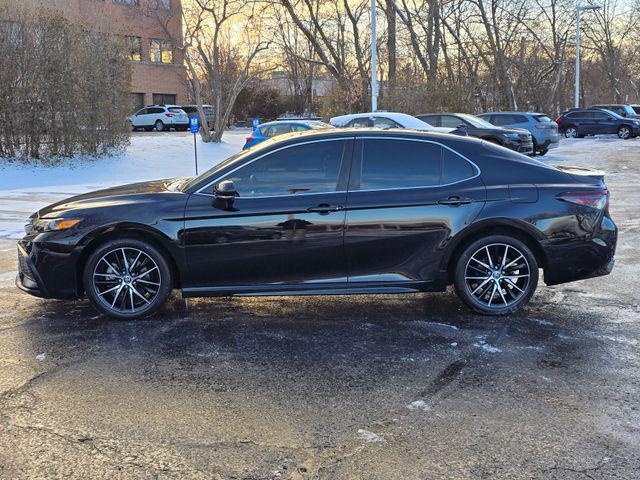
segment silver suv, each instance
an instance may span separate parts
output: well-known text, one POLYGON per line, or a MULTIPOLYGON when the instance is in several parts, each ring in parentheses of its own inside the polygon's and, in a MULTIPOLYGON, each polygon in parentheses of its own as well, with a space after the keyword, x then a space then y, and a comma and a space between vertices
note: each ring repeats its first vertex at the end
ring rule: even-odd
POLYGON ((526 129, 531 133, 533 140, 535 154, 544 155, 551 149, 558 147, 560 139, 557 123, 550 118, 546 114, 530 112, 492 112, 476 115, 496 126, 502 127, 526 129))
POLYGON ((177 130, 187 131, 189 124, 188 114, 178 105, 150 105, 143 108, 128 118, 133 131, 140 130, 150 131, 154 129, 157 131, 164 131, 173 128, 177 130))

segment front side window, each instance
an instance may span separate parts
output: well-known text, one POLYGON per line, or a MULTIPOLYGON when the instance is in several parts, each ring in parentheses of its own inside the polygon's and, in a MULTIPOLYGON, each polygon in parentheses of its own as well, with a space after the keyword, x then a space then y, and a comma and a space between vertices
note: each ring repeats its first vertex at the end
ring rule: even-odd
POLYGON ((240 197, 277 196, 314 193, 332 192, 336 190, 344 148, 347 142, 341 141, 328 141, 298 145, 275 152, 257 160, 228 175, 224 180, 232 180, 240 197))
POLYGON ((150 49, 149 54, 151 62, 159 63, 163 63, 167 64, 172 63, 173 59, 173 54, 171 42, 165 40, 155 39, 150 40, 150 49))
POLYGON ((454 116, 447 115, 443 115, 441 118, 441 125, 442 127, 451 128, 457 128, 461 125, 463 125, 467 126, 466 122, 465 121, 454 116))
POLYGON ((142 47, 141 38, 134 36, 126 36, 126 46, 129 60, 134 61, 142 61, 142 47))
POLYGON ((403 128, 396 122, 388 118, 382 117, 374 117, 373 122, 373 126, 377 128, 381 128, 385 129, 392 128, 403 128))
POLYGON ((361 128, 362 127, 371 127, 373 126, 373 122, 371 119, 367 117, 362 117, 364 118, 357 118, 350 121, 346 126, 349 127, 361 128))
POLYGON ((439 185, 441 177, 441 146, 431 143, 418 141, 398 140, 369 139, 363 141, 360 186, 360 190, 371 190, 433 186, 439 185))

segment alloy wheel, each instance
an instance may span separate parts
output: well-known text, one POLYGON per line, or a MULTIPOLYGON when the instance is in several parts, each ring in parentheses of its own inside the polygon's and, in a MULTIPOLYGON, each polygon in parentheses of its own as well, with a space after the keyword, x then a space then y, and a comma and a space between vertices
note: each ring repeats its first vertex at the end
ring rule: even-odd
POLYGON ((119 313, 137 313, 149 308, 160 292, 162 278, 157 264, 148 254, 136 248, 122 247, 111 250, 100 258, 93 271, 93 287, 100 301, 111 311, 119 313))
POLYGON ((480 248, 471 256, 465 267, 465 285, 473 300, 486 308, 493 309, 501 309, 511 306, 526 294, 530 283, 531 273, 529 265, 524 254, 514 246, 503 243, 493 243, 480 248))
POLYGON ((627 139, 631 136, 631 132, 629 128, 627 127, 621 127, 618 132, 618 134, 619 138, 623 139, 627 139))
POLYGON ((576 138, 577 136, 577 132, 576 128, 572 127, 570 127, 565 130, 565 137, 570 138, 576 138))

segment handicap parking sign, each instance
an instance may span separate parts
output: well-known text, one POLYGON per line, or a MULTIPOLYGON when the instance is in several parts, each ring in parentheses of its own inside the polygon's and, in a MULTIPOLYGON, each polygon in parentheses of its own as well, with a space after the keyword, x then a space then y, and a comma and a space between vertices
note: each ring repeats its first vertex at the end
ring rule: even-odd
POLYGON ((195 116, 190 117, 190 129, 191 133, 195 134, 198 133, 200 127, 199 126, 199 118, 196 114, 195 116))
POLYGON ((253 123, 253 129, 255 129, 259 126, 260 120, 259 118, 253 118, 252 125, 253 123))

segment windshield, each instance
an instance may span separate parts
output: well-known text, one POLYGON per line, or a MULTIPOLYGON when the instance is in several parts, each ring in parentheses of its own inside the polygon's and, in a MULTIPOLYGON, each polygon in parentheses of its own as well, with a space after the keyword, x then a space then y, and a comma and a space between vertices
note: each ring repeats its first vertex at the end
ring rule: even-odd
POLYGON ((495 129, 496 126, 481 118, 477 117, 473 115, 464 114, 460 114, 459 116, 476 128, 488 128, 495 129))
POLYGON ((207 179, 234 162, 239 161, 246 157, 248 155, 265 148, 271 146, 274 140, 270 139, 257 144, 246 150, 242 150, 214 166, 199 176, 191 179, 183 184, 179 187, 180 191, 184 192, 202 181, 207 179))

